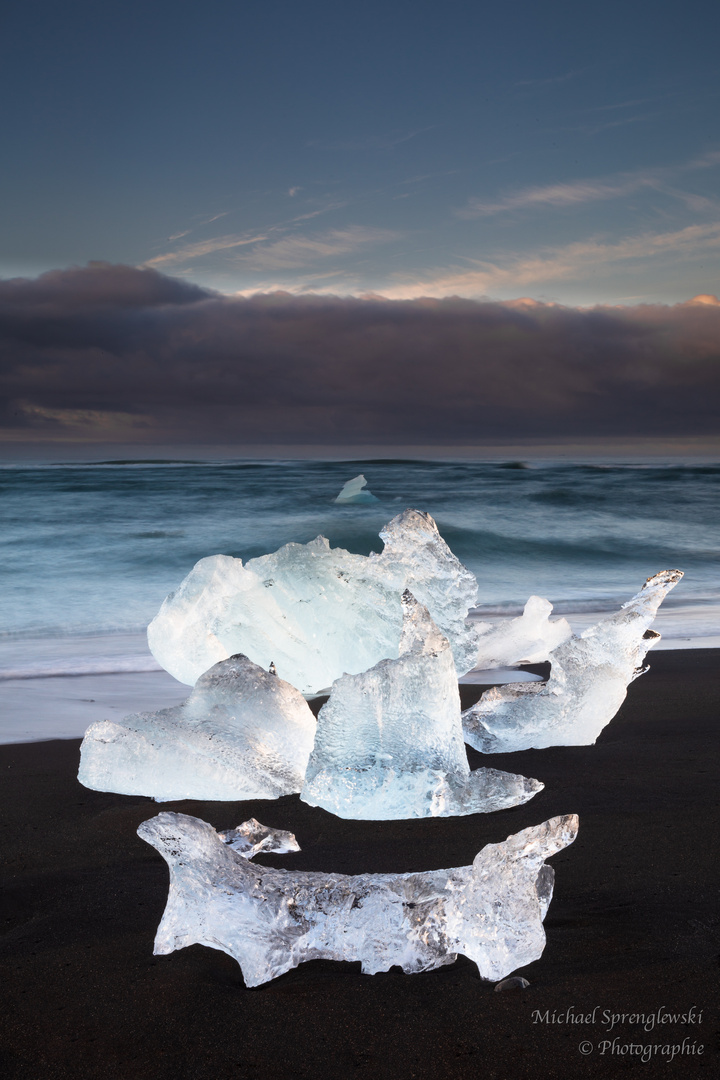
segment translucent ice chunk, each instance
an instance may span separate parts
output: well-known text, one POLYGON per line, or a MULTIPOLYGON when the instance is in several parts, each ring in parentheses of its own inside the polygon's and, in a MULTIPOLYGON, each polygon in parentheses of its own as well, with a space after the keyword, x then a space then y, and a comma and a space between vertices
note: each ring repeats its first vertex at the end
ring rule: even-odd
POLYGON ((201 677, 185 703, 158 712, 128 716, 120 723, 105 721, 91 725, 83 740, 78 778, 84 786, 97 790, 154 797, 159 801, 180 799, 229 800, 272 798, 300 791, 315 730, 315 719, 302 695, 290 684, 264 670, 243 656, 234 656, 212 667, 201 677))
POLYGON ((648 629, 664 597, 683 576, 679 570, 669 570, 649 578, 639 593, 629 601, 613 616, 603 620, 559 646, 551 655, 551 675, 547 682, 520 683, 491 688, 462 716, 465 741, 481 752, 496 753, 560 745, 585 745, 594 743, 601 731, 615 715, 625 698, 628 684, 647 669, 640 667, 648 650, 660 637, 648 629))
MULTIPOLYGON (((474 666, 477 654, 478 640, 477 630, 467 618, 467 613, 477 602, 478 585, 474 576, 454 555, 439 533, 436 523, 429 513, 407 510, 391 520, 379 534, 384 543, 383 553, 375 558, 389 577, 404 582, 398 596, 407 588, 428 610, 435 624, 450 642, 457 673, 463 674, 474 666)), ((402 612, 398 604, 398 631, 402 625, 402 612)), ((383 655, 394 657, 398 654, 397 643, 394 652, 383 655)), ((362 670, 347 667, 347 671, 362 670)))
POLYGON ((483 979, 496 981, 541 956, 546 942, 542 923, 552 891, 553 870, 543 861, 573 843, 579 823, 575 815, 556 817, 482 849, 471 866, 418 873, 349 875, 285 871, 251 864, 224 844, 210 824, 182 814, 163 813, 141 824, 137 834, 158 850, 170 867, 169 899, 155 938, 154 954, 165 954, 197 943, 224 951, 239 962, 247 987, 260 985, 311 959, 361 961, 363 973, 371 974, 398 965, 408 974, 452 964, 460 952, 475 962, 483 979))
POLYGON ((264 826, 253 817, 235 828, 218 833, 219 838, 246 859, 251 859, 260 851, 276 853, 291 853, 300 851, 300 847, 293 833, 264 826))
POLYGON ((550 621, 549 616, 554 608, 549 601, 538 596, 531 596, 526 603, 522 616, 496 626, 485 623, 478 624, 482 633, 480 637, 476 668, 482 670, 497 668, 520 663, 539 663, 548 660, 549 654, 571 636, 570 624, 563 618, 550 621))
POLYGON ((308 695, 325 689, 344 672, 357 673, 368 669, 383 658, 397 656, 402 623, 401 594, 407 586, 430 611, 437 625, 450 640, 458 670, 463 673, 475 665, 478 631, 465 620, 468 610, 476 601, 477 583, 473 575, 452 555, 430 515, 409 509, 392 520, 380 534, 385 544, 383 552, 366 557, 331 547, 323 536, 305 545, 292 543, 243 565, 240 559, 219 555, 200 560, 175 593, 168 597, 148 629, 148 642, 156 660, 180 681, 192 684, 209 667, 231 654, 242 653, 266 669, 274 660, 279 674, 308 695))
POLYGON ((368 491, 362 490, 366 487, 367 483, 365 476, 361 474, 346 483, 339 494, 334 501, 341 504, 357 504, 378 502, 378 499, 368 491))
POLYGON ((491 769, 479 769, 470 773, 463 737, 457 676, 448 642, 435 625, 426 609, 407 590, 403 595, 404 621, 398 660, 383 660, 362 674, 343 676, 334 683, 330 697, 319 713, 315 744, 308 763, 301 799, 344 818, 381 819, 458 815, 492 811, 526 802, 544 786, 539 781, 491 769))

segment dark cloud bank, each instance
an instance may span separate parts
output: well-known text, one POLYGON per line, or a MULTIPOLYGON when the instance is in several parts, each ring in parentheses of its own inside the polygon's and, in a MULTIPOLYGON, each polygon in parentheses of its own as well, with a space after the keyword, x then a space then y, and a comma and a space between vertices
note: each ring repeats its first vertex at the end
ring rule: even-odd
POLYGON ((461 300, 394 301, 276 294, 245 299, 225 297, 151 271, 93 263, 86 268, 51 272, 37 279, 0 282, 0 437, 7 441, 67 440, 252 444, 480 444, 502 439, 717 435, 720 398, 720 306, 694 304, 584 310, 461 300))

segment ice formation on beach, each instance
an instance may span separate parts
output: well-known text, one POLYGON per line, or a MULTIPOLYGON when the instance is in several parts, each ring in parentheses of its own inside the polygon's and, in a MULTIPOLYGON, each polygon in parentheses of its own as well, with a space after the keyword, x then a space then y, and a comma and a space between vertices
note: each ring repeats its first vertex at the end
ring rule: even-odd
POLYGON ((334 501, 339 504, 365 504, 377 502, 379 500, 368 490, 362 490, 366 488, 367 482, 363 474, 361 474, 346 483, 334 501))
POLYGON ((305 544, 289 543, 276 552, 247 562, 222 554, 201 559, 175 592, 169 595, 147 630, 151 653, 176 679, 191 684, 212 665, 232 654, 242 653, 266 669, 273 660, 280 675, 307 695, 327 689, 343 672, 362 673, 383 658, 397 657, 402 624, 401 594, 406 587, 428 608, 435 622, 450 641, 458 671, 463 674, 476 664, 478 633, 465 618, 477 595, 477 581, 446 546, 431 515, 408 509, 382 529, 383 553, 364 556, 333 548, 323 536, 305 544))
POLYGON ((247 859, 251 859, 261 851, 278 854, 283 853, 293 853, 301 850, 293 833, 286 831, 264 826, 254 818, 250 818, 235 828, 217 833, 220 839, 238 853, 247 859))
POLYGON ((434 624, 426 608, 407 591, 403 595, 404 619, 398 659, 385 659, 361 674, 343 676, 333 684, 330 698, 320 711, 314 747, 310 756, 301 799, 344 818, 381 819, 460 815, 493 811, 526 802, 544 786, 539 781, 492 769, 469 770, 463 737, 457 675, 448 641, 434 624))
POLYGON ((371 974, 398 965, 408 974, 452 964, 460 952, 476 962, 481 978, 496 981, 541 956, 546 942, 542 922, 553 894, 554 871, 543 861, 571 844, 577 834, 578 822, 576 815, 557 817, 482 848, 471 866, 417 873, 346 875, 312 872, 293 872, 251 864, 222 842, 212 826, 194 817, 173 813, 163 813, 141 824, 137 834, 157 849, 170 866, 170 884, 167 904, 155 938, 154 954, 166 954, 197 943, 224 951, 238 961, 247 987, 260 985, 311 959, 361 961, 363 973, 371 974))
POLYGON ((151 713, 130 715, 120 723, 102 721, 89 726, 81 747, 80 782, 90 789, 153 797, 159 801, 179 799, 215 800, 270 799, 300 791, 315 733, 316 721, 303 696, 290 684, 264 670, 240 654, 216 664, 200 678, 187 700, 181 705, 151 713))
POLYGON ((548 619, 554 607, 549 601, 538 596, 530 596, 521 616, 496 626, 486 623, 476 624, 480 635, 475 668, 486 670, 522 663, 538 663, 546 661, 553 650, 570 638, 572 631, 566 619, 548 619))
POLYGON ((462 717, 465 741, 478 750, 489 754, 560 745, 585 745, 593 743, 617 712, 625 698, 628 684, 647 669, 641 667, 645 654, 659 639, 659 635, 649 628, 665 595, 684 576, 679 570, 668 570, 649 578, 640 591, 617 612, 559 646, 551 655, 551 674, 548 681, 507 685, 490 689, 462 717))

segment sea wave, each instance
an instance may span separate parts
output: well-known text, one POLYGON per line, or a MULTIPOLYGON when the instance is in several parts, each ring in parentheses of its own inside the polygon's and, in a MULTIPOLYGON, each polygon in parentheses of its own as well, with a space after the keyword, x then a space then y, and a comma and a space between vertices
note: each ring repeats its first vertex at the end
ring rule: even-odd
POLYGON ((34 662, 12 667, 0 667, 0 681, 96 675, 135 674, 164 670, 151 656, 131 656, 127 657, 96 657, 79 658, 62 663, 50 661, 42 662, 34 662))
MULTIPOLYGON (((529 594, 547 596, 560 614, 610 611, 633 595, 649 575, 674 566, 686 572, 676 596, 685 603, 720 600, 720 464, 490 462, 372 459, 345 461, 106 462, 101 464, 0 466, 0 495, 3 519, 0 583, 4 599, 0 643, 20 633, 44 639, 84 632, 134 631, 147 624, 200 557, 220 553, 248 559, 292 542, 305 543, 322 533, 334 545, 365 555, 383 549, 377 533, 388 520, 408 505, 432 513, 453 552, 477 575, 481 619, 517 615, 529 594), (368 506, 340 506, 332 502, 344 483, 362 471, 379 502, 368 506)), ((19 660, 0 667, 18 671, 27 665, 19 660)), ((114 645, 105 655, 118 655, 114 645)))

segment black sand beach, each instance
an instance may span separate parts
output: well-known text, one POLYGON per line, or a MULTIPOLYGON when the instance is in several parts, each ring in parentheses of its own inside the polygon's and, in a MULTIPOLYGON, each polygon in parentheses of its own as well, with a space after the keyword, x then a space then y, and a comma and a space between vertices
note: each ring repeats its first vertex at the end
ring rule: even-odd
MULTIPOLYGON (((0 746, 3 890, 0 1074, 9 1078, 131 1078, 276 1080, 346 1076, 444 1080, 510 1078, 720 1075, 718 1019, 720 962, 718 730, 720 715, 720 653, 712 649, 650 654, 651 672, 631 685, 626 703, 595 746, 534 751, 484 758, 470 750, 471 765, 488 764, 542 779, 547 788, 523 807, 484 816, 375 823, 341 821, 290 796, 276 802, 154 804, 151 800, 87 791, 76 780, 79 740, 0 746), (267 865, 342 872, 402 872, 468 864, 481 847, 558 814, 578 812, 581 828, 576 843, 555 857, 556 887, 546 924, 548 942, 543 957, 521 972, 532 984, 524 991, 496 993, 468 959, 427 974, 361 976, 358 965, 313 961, 258 989, 246 990, 238 965, 223 953, 198 946, 164 957, 152 957, 152 942, 167 896, 167 868, 157 853, 134 834, 139 823, 162 809, 183 811, 225 828, 250 818, 297 833, 300 854, 258 857, 267 865), (646 1014, 645 1028, 635 1020, 611 1021, 612 1014, 646 1014), (593 1017, 595 1022, 567 1022, 567 1017, 593 1017)), ((482 688, 465 687, 466 705, 482 688)))

